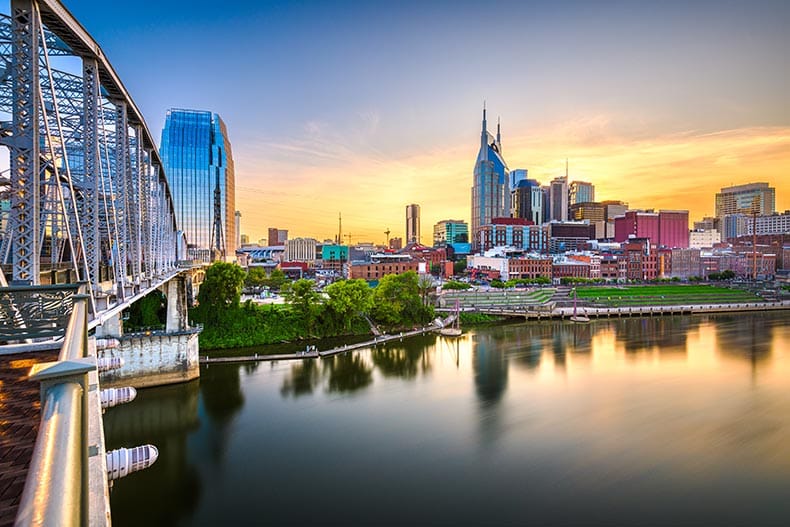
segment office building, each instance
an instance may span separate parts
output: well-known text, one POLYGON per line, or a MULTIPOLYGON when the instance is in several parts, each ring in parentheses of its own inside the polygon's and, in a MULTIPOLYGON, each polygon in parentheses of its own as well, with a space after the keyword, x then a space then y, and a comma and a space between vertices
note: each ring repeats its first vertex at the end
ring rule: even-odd
POLYGON ((305 262, 312 266, 315 263, 317 242, 314 238, 295 238, 285 240, 285 247, 284 260, 291 262, 305 262))
MULTIPOLYGON (((479 152, 476 161, 473 176, 471 213, 473 245, 477 243, 479 229, 484 225, 490 224, 492 219, 498 217, 506 217, 510 215, 510 204, 509 171, 502 154, 500 126, 498 123, 496 137, 492 136, 487 130, 486 109, 484 108, 479 152)), ((473 250, 480 249, 474 245, 473 250)))
POLYGON ((534 224, 540 224, 544 222, 543 215, 543 206, 544 196, 543 191, 540 185, 536 180, 530 179, 522 179, 517 183, 516 187, 511 193, 511 216, 515 218, 531 220, 534 224))
POLYGON ((567 176, 555 178, 551 181, 549 193, 550 209, 550 221, 566 221, 568 218, 568 185, 567 176))
POLYGON ((592 183, 580 181, 574 181, 570 183, 569 192, 569 203, 571 206, 575 204, 595 201, 594 185, 592 183))
POLYGON ((645 211, 628 211, 622 216, 615 218, 615 232, 614 241, 623 242, 630 238, 649 239, 652 246, 674 248, 689 248, 688 211, 661 211, 657 213, 651 210, 645 211))
POLYGON ((709 230, 701 229, 703 230, 692 230, 689 234, 689 247, 698 249, 711 248, 715 245, 721 242, 721 235, 718 231, 713 229, 709 230))
POLYGON ((235 213, 235 235, 236 237, 235 248, 241 247, 241 212, 237 210, 235 213))
POLYGON ((273 246, 285 245, 288 238, 288 229, 283 229, 273 228, 269 227, 268 230, 268 245, 273 246))
POLYGON ((412 243, 420 243, 420 206, 417 204, 411 204, 406 206, 406 238, 407 244, 412 243))
POLYGON ((751 214, 755 212, 760 215, 773 214, 775 210, 775 189, 770 187, 768 183, 760 182, 722 188, 720 193, 715 194, 715 216, 720 219, 729 214, 751 214))
POLYGON ((606 206, 600 203, 594 202, 582 202, 580 203, 574 203, 570 205, 569 214, 571 220, 576 221, 586 221, 595 226, 595 235, 596 239, 601 239, 606 237, 606 206))
POLYGON ((514 169, 509 172, 509 190, 512 192, 518 187, 519 183, 528 179, 528 169, 514 169))
POLYGON ((468 243, 468 227, 467 223, 461 220, 448 220, 442 220, 434 225, 433 234, 433 246, 442 246, 447 244, 462 243, 468 243))
POLYGON ((746 234, 753 235, 756 225, 756 231, 757 235, 786 234, 790 234, 790 211, 786 211, 780 214, 776 213, 768 215, 761 216, 751 219, 748 223, 746 234))
POLYGON ((162 135, 160 153, 173 198, 178 226, 185 234, 189 258, 207 261, 220 257, 233 256, 236 248, 234 166, 230 142, 225 124, 217 114, 200 110, 170 109, 167 113, 162 135))

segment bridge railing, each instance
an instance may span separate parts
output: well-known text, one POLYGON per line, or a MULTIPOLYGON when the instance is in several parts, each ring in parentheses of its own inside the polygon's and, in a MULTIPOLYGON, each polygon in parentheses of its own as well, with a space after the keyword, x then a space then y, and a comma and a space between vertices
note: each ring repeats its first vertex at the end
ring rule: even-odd
POLYGON ((43 525, 55 525, 72 526, 88 524, 88 500, 89 496, 88 463, 89 452, 88 437, 89 408, 88 404, 89 372, 96 369, 95 357, 87 357, 87 339, 88 295, 76 293, 73 297, 73 307, 66 330, 63 344, 57 361, 34 365, 29 378, 41 381, 41 420, 34 450, 16 519, 16 526, 43 525))

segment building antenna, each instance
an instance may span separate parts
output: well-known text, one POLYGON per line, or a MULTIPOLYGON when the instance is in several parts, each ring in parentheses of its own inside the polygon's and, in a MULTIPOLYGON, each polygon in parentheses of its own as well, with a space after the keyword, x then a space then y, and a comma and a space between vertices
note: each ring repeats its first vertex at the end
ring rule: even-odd
POLYGON ((336 244, 341 245, 342 243, 342 215, 339 211, 338 215, 339 223, 337 240, 336 244))
POLYGON ((566 156, 566 172, 565 176, 567 180, 568 177, 568 159, 566 156))

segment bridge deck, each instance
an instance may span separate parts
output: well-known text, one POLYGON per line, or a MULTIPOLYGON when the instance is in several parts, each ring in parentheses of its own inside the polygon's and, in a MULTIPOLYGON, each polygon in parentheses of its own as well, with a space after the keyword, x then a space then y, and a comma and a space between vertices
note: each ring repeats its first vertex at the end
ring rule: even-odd
POLYGON ((40 382, 27 380, 30 368, 37 363, 57 360, 59 350, 30 352, 0 356, 0 527, 13 526, 36 440, 40 419, 40 382))

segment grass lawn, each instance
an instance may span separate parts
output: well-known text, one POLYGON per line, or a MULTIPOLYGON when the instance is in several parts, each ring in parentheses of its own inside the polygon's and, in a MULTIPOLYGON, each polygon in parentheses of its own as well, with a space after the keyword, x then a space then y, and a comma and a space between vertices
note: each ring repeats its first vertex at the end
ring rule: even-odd
POLYGON ((668 305, 683 304, 754 302, 762 302, 761 298, 749 292, 713 285, 651 285, 646 286, 598 287, 577 287, 577 294, 579 298, 610 306, 668 305))

